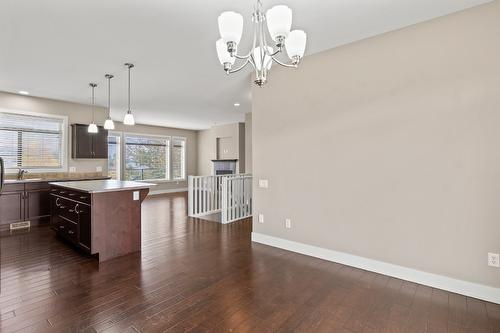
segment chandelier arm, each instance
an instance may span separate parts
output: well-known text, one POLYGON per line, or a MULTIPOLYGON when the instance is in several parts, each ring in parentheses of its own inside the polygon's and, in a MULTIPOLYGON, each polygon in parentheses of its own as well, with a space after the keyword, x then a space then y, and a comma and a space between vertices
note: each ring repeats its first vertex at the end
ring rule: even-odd
POLYGON ((244 63, 239 67, 235 69, 230 70, 229 69, 228 74, 231 74, 236 73, 240 71, 248 65, 249 62, 250 64, 250 58, 248 57, 244 63))
POLYGON ((254 29, 252 46, 250 50, 247 54, 243 55, 239 55, 235 53, 234 56, 237 59, 243 60, 247 60, 250 57, 254 50, 256 46, 257 40, 257 35, 258 31, 257 30, 259 23, 255 23, 254 25, 254 29))
POLYGON ((274 56, 270 58, 272 59, 272 60, 278 64, 284 67, 291 68, 298 68, 298 65, 294 64, 288 64, 284 63, 277 59, 274 56))

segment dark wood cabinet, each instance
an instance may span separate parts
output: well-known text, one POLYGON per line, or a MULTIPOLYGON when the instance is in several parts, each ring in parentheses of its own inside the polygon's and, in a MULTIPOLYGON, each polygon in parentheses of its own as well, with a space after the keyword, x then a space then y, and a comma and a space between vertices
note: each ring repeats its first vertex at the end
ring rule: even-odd
POLYGON ((4 189, 0 196, 0 225, 4 227, 12 223, 24 221, 24 209, 25 205, 24 194, 24 186, 22 186, 22 190, 8 185, 4 185, 4 189))
POLYGON ((48 183, 43 183, 25 184, 25 220, 30 220, 42 218, 50 216, 50 200, 49 187, 48 183))
POLYGON ((104 159, 108 158, 108 131, 101 126, 98 126, 98 133, 88 133, 88 125, 80 124, 72 124, 72 158, 84 158, 88 159, 92 158, 99 159, 104 159))
POLYGON ((90 206, 84 205, 79 206, 78 221, 79 245, 89 250, 90 252, 91 246, 91 211, 90 206))
POLYGON ((0 229, 7 229, 11 223, 26 221, 37 222, 41 219, 50 217, 49 186, 47 182, 42 182, 38 183, 5 184, 2 192, 0 196, 0 229))
POLYGON ((62 237, 71 243, 88 253, 91 253, 91 217, 90 194, 82 192, 75 191, 57 188, 51 188, 50 195, 51 219, 51 227, 62 237))

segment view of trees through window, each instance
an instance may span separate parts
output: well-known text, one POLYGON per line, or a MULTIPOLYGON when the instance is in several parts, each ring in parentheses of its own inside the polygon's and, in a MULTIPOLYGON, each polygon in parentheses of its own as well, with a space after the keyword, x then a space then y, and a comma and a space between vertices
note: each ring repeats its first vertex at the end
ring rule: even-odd
POLYGON ((169 172, 168 171, 168 155, 169 141, 167 138, 138 136, 127 135, 125 139, 125 148, 124 179, 129 180, 167 179, 168 179, 169 172))
POLYGON ((109 133, 108 140, 108 175, 114 179, 135 180, 184 180, 186 177, 186 138, 170 137, 152 136, 136 134, 123 134, 123 143, 121 143, 122 135, 117 132, 109 133))

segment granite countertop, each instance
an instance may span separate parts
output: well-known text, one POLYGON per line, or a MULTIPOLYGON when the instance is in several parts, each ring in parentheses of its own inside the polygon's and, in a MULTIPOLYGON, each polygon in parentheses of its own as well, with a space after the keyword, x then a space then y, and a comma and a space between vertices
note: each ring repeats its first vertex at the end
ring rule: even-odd
POLYGON ((52 185, 84 192, 91 193, 95 193, 110 192, 130 190, 141 189, 149 188, 157 184, 139 182, 131 181, 107 180, 91 180, 89 181, 81 181, 59 182, 52 182, 48 184, 52 185))
POLYGON ((106 180, 112 178, 108 176, 97 176, 95 177, 81 177, 59 178, 37 178, 17 180, 18 179, 7 179, 5 180, 5 184, 18 184, 27 183, 48 182, 59 182, 78 181, 99 180, 106 180))

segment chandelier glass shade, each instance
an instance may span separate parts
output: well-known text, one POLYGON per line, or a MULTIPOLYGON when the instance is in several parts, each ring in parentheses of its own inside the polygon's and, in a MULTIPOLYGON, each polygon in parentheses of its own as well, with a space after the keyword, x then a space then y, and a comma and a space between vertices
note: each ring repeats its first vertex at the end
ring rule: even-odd
POLYGON ((267 76, 273 62, 285 67, 297 68, 304 55, 307 41, 307 34, 301 30, 291 30, 292 22, 292 11, 289 7, 282 5, 275 6, 268 10, 264 16, 262 9, 262 2, 258 0, 251 18, 254 25, 254 34, 252 48, 247 54, 238 54, 238 47, 241 40, 243 29, 243 15, 232 11, 223 12, 218 19, 219 30, 221 38, 216 43, 217 54, 220 62, 227 74, 235 73, 245 68, 248 64, 252 65, 255 71, 255 83, 260 86, 264 85, 267 81, 267 76), (289 59, 282 61, 277 58, 285 50, 289 59), (269 44, 266 37, 268 33, 273 42, 269 44), (241 61, 238 67, 233 68, 237 59, 241 61))

